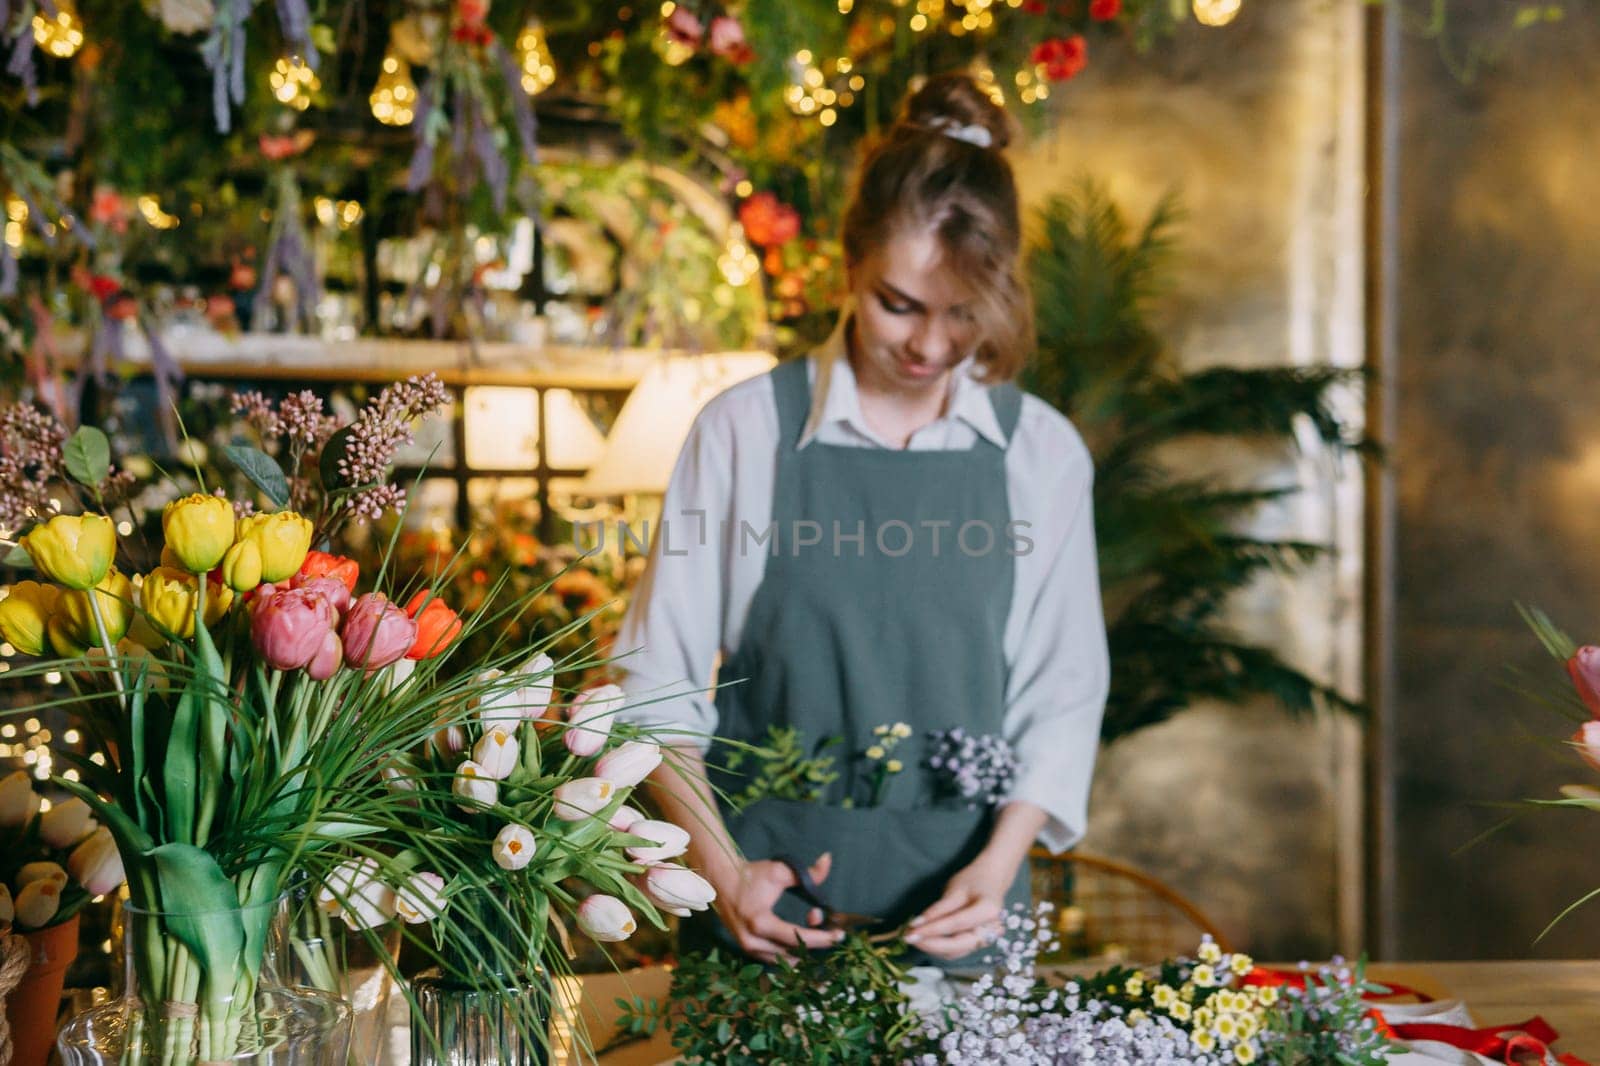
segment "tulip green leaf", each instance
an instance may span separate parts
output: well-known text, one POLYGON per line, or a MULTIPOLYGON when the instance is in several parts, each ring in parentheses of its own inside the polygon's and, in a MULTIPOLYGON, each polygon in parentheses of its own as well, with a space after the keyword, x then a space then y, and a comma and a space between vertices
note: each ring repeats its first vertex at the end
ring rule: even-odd
POLYGON ((237 979, 237 967, 245 945, 245 933, 237 891, 213 857, 203 849, 183 843, 167 843, 152 850, 149 857, 155 862, 160 886, 162 908, 167 927, 199 960, 215 995, 226 995, 237 979))
POLYGON ((10 548, 0 562, 0 566, 13 569, 32 569, 34 564, 24 545, 19 543, 10 548))
POLYGON ((106 433, 93 426, 82 426, 70 436, 63 446, 63 464, 66 471, 74 480, 91 489, 97 489, 106 480, 110 470, 110 446, 106 433))
POLYGON ((288 483, 278 463, 265 453, 253 447, 238 445, 228 445, 223 450, 227 457, 274 506, 281 509, 289 505, 290 493, 288 483))

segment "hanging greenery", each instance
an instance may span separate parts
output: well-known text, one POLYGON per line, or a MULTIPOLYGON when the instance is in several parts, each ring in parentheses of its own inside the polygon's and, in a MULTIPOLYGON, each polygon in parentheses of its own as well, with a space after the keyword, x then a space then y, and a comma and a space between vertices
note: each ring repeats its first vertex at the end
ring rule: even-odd
POLYGON ((1030 256, 1038 307, 1039 352, 1027 386, 1071 418, 1090 447, 1096 469, 1094 508, 1113 677, 1102 736, 1109 741, 1155 724, 1203 699, 1237 705, 1265 695, 1294 714, 1322 707, 1354 711, 1358 704, 1284 661, 1276 652, 1230 632, 1225 613, 1232 596, 1266 572, 1293 573, 1326 554, 1324 546, 1299 540, 1251 536, 1243 530, 1259 508, 1294 491, 1214 482, 1183 476, 1162 462, 1158 450, 1177 441, 1199 438, 1262 442, 1290 451, 1298 423, 1309 423, 1320 441, 1341 453, 1366 447, 1332 411, 1332 391, 1353 381, 1352 372, 1327 367, 1185 370, 1177 366, 1150 324, 1151 306, 1168 278, 1179 211, 1171 198, 1161 203, 1142 227, 1134 230, 1101 186, 1087 181, 1042 209, 1042 236, 1030 256))

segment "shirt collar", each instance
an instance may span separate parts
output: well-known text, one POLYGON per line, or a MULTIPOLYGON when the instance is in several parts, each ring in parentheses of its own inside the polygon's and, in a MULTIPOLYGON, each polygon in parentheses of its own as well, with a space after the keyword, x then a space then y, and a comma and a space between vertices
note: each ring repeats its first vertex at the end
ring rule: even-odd
MULTIPOLYGON (((839 323, 826 341, 810 353, 812 375, 811 408, 797 447, 804 448, 826 424, 841 422, 880 444, 884 443, 867 423, 861 409, 857 382, 848 357, 847 338, 852 308, 848 305, 840 315, 839 323)), ((965 422, 981 436, 1003 449, 1007 444, 988 394, 989 388, 974 377, 977 362, 970 356, 953 370, 945 418, 954 418, 965 422)))

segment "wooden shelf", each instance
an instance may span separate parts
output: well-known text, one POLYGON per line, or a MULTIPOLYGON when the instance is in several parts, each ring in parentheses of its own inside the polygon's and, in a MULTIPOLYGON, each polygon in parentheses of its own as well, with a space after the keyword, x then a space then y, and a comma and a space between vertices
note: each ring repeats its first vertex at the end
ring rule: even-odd
MULTIPOLYGON (((169 353, 187 373, 202 379, 301 380, 312 382, 386 382, 432 371, 451 387, 498 386, 569 389, 595 391, 630 391, 662 350, 486 343, 477 345, 477 358, 468 342, 369 338, 341 341, 294 335, 244 333, 230 337, 210 331, 177 327, 164 336, 169 353)), ((140 332, 130 330, 125 347, 126 365, 149 367, 149 346, 140 332)), ((80 359, 85 345, 81 333, 58 336, 58 348, 70 368, 80 359)))

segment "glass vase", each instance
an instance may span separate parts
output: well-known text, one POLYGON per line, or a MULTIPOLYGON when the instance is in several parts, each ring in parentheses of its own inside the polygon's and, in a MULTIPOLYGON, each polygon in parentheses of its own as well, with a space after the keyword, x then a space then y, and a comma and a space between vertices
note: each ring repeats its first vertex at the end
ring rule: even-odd
POLYGON ((278 967, 287 939, 289 912, 282 900, 222 911, 177 914, 124 906, 124 993, 120 999, 77 1015, 62 1028, 56 1041, 63 1066, 232 1066, 346 1066, 351 1017, 348 1005, 334 994, 284 985, 278 967), (204 952, 193 950, 192 944, 204 944, 204 952))
POLYGON ((394 924, 366 931, 351 930, 342 920, 317 907, 310 895, 295 902, 283 970, 293 983, 338 995, 349 1005, 353 1020, 348 1060, 351 1066, 402 1066, 406 1061, 406 1004, 394 976, 401 935, 394 924))
POLYGON ((443 977, 435 970, 411 980, 415 1004, 411 1030, 411 1066, 544 1066, 551 1061, 549 1046, 551 1035, 548 1028, 550 989, 546 986, 508 988, 468 984, 443 977))

